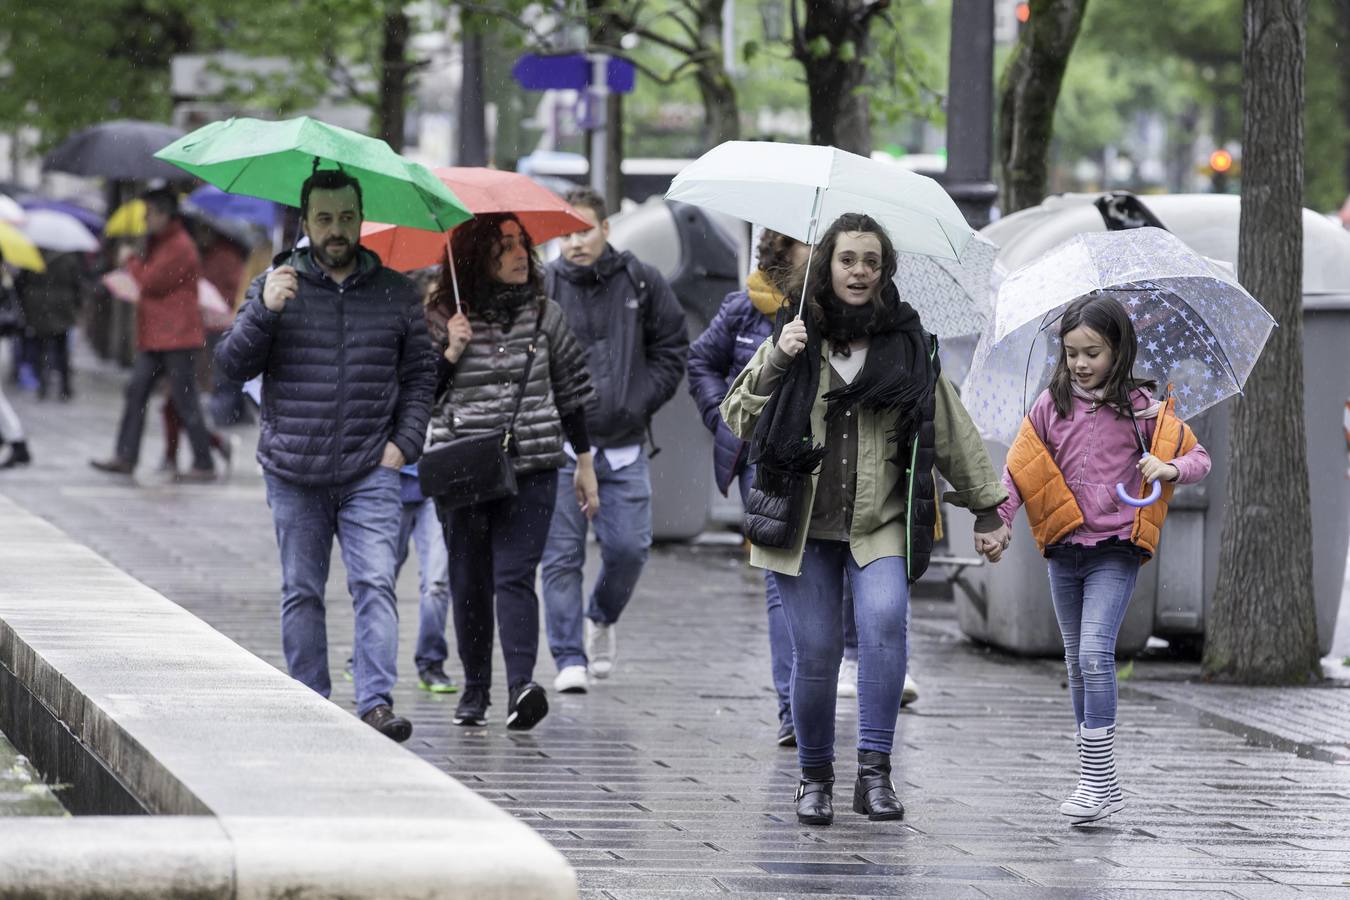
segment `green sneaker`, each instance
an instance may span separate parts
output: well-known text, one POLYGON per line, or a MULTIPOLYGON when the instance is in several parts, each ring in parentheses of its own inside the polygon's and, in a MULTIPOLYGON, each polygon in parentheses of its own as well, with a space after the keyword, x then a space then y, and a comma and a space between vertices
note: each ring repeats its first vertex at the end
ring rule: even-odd
POLYGON ((344 665, 343 676, 346 681, 351 682, 354 680, 353 671, 354 663, 353 658, 349 657, 344 665))
POLYGON ((445 694, 457 692, 458 688, 451 678, 446 675, 441 664, 435 664, 419 670, 419 686, 422 690, 438 694, 445 694))

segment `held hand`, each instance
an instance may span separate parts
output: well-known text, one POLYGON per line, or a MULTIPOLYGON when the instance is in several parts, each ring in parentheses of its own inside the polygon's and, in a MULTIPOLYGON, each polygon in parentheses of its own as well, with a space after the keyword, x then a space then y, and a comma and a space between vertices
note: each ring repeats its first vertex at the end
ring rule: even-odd
POLYGON ((284 308, 287 302, 295 296, 298 288, 298 277, 295 269, 290 266, 281 266, 268 273, 263 287, 263 301, 268 310, 280 313, 284 308))
POLYGON ((125 243, 118 246, 116 253, 116 262, 118 269, 126 266, 131 257, 135 255, 135 250, 133 246, 125 243))
POLYGON ((795 357, 805 348, 807 341, 807 332, 805 322, 799 316, 784 325, 777 343, 777 348, 790 357, 795 357))
POLYGON ((997 563, 1011 541, 1011 530, 1006 524, 992 532, 984 533, 976 532, 974 536, 975 550, 993 563, 997 563))
POLYGON ((401 450, 392 442, 388 442, 385 446, 381 461, 382 466, 396 470, 401 468, 406 462, 405 458, 401 450))
POLYGON ((447 331, 448 343, 444 355, 445 359, 453 364, 457 362, 472 337, 472 328, 466 316, 461 312, 447 321, 447 331))
POLYGON ((1159 460, 1151 454, 1141 459, 1137 466, 1144 480, 1148 482, 1160 481, 1173 482, 1179 478, 1180 473, 1176 466, 1159 460))
POLYGON ((588 453, 578 455, 574 478, 575 493, 580 508, 588 521, 593 520, 599 509, 600 505, 598 490, 598 482, 593 463, 593 455, 588 453))

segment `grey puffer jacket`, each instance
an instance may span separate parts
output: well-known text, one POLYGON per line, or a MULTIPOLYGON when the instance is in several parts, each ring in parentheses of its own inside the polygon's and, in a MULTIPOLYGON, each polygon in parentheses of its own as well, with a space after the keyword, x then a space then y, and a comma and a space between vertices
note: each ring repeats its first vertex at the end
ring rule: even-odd
MULTIPOLYGON (((517 453, 513 466, 519 475, 563 466, 568 460, 563 451, 562 418, 582 408, 592 393, 584 352, 570 329, 558 304, 541 299, 540 305, 522 309, 508 327, 482 318, 471 309, 466 311, 474 335, 452 371, 448 387, 436 398, 432 414, 429 448, 467 434, 473 434, 507 428, 526 363, 527 350, 539 327, 537 349, 515 430, 517 453)), ((436 344, 437 353, 444 353, 445 343, 442 337, 436 344)), ((433 326, 439 339, 441 330, 433 326)))

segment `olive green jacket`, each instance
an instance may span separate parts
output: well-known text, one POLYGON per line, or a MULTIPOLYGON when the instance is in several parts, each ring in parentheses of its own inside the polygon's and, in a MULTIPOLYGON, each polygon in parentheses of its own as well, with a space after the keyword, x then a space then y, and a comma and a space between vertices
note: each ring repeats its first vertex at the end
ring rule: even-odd
MULTIPOLYGON (((864 566, 883 557, 904 557, 906 552, 905 515, 909 485, 894 460, 896 452, 886 433, 894 428, 894 417, 861 408, 858 413, 858 451, 855 500, 849 548, 858 566, 864 566)), ((935 455, 938 472, 956 489, 945 493, 942 500, 986 516, 991 531, 1000 524, 994 511, 1008 496, 991 462, 980 435, 951 383, 941 375, 935 390, 935 455)), ((733 384, 719 409, 731 432, 748 441, 770 396, 755 392, 773 347, 772 338, 766 340, 733 384)), ((751 565, 791 576, 799 575, 808 530, 803 522, 793 548, 768 548, 751 544, 751 565)), ((820 386, 811 413, 811 427, 816 443, 822 443, 826 434, 824 397, 830 383, 828 345, 822 347, 820 386)), ((802 515, 809 518, 815 495, 817 476, 812 475, 802 515)))

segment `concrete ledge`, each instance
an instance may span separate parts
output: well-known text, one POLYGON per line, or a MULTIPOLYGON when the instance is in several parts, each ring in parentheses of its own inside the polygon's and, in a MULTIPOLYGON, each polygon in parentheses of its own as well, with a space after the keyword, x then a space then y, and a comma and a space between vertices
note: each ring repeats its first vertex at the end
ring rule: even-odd
POLYGON ((538 835, 468 789, 316 695, 47 523, 0 496, 0 667, 152 816, 0 822, 0 896, 59 897, 115 894, 122 896, 469 898, 575 898, 575 877, 563 858, 538 835), (125 889, 108 890, 119 874, 126 873, 125 889))

